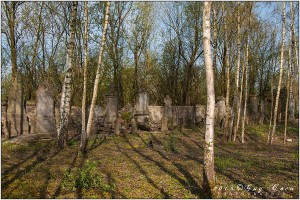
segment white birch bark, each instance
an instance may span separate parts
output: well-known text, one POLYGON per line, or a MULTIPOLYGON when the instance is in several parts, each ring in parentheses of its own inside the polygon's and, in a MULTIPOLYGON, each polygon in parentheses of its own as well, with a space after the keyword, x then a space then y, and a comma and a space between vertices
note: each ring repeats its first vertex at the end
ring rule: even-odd
POLYGON ((210 43, 211 34, 210 27, 210 14, 211 2, 204 2, 203 17, 203 35, 204 53, 206 73, 207 95, 206 123, 205 141, 204 156, 204 181, 211 189, 214 184, 215 179, 214 170, 214 118, 215 100, 214 81, 214 77, 212 59, 212 55, 210 43))
POLYGON ((70 112, 70 108, 71 92, 72 94, 71 87, 72 76, 73 58, 73 54, 75 43, 75 28, 76 24, 77 6, 78 2, 74 1, 72 7, 72 12, 70 22, 70 37, 67 52, 66 65, 67 65, 66 69, 66 73, 63 85, 61 98, 60 113, 60 119, 59 126, 57 134, 57 144, 59 148, 63 148, 65 142, 69 117, 70 112))
POLYGON ((276 97, 275 102, 274 112, 273 117, 273 126, 271 134, 270 141, 269 143, 272 144, 274 139, 274 137, 276 130, 277 115, 278 109, 279 99, 281 86, 283 69, 284 56, 285 38, 285 20, 286 22, 285 15, 285 10, 286 5, 284 1, 281 3, 283 4, 282 13, 282 44, 281 49, 280 66, 279 80, 278 84, 276 97))
POLYGON ((107 2, 105 12, 105 17, 103 31, 101 44, 99 53, 98 62, 95 80, 94 85, 93 94, 90 111, 89 110, 89 115, 86 132, 87 132, 87 138, 89 138, 89 136, 91 133, 91 129, 93 121, 94 112, 98 93, 99 82, 103 72, 102 69, 102 59, 106 37, 107 28, 109 15, 110 3, 111 2, 107 2))
POLYGON ((83 88, 82 107, 82 123, 81 142, 80 147, 83 152, 86 150, 87 143, 86 126, 86 96, 87 90, 86 92, 87 86, 87 70, 88 52, 88 42, 87 44, 88 38, 88 9, 87 5, 88 3, 86 0, 84 3, 84 18, 85 16, 84 23, 84 56, 83 75, 83 88))

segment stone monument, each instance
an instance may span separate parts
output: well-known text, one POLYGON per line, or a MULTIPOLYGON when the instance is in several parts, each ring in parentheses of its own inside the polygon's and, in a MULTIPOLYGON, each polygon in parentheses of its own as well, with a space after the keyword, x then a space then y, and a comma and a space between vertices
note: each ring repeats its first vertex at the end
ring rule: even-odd
POLYGON ((18 136, 22 134, 23 106, 23 93, 21 84, 16 81, 13 81, 11 89, 8 97, 8 101, 7 116, 8 126, 9 138, 18 136))
POLYGON ((36 97, 37 101, 36 108, 36 114, 37 118, 36 119, 36 132, 38 133, 51 134, 52 137, 55 137, 56 133, 55 118, 55 110, 54 99, 52 93, 46 83, 42 83, 39 87, 36 92, 36 97))

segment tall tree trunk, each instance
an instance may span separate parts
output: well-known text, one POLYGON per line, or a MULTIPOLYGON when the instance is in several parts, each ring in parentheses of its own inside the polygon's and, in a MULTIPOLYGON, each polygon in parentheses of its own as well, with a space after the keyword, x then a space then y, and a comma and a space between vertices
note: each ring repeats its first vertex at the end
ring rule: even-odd
POLYGON ((15 31, 16 23, 15 18, 16 20, 16 15, 18 4, 18 2, 4 2, 4 9, 6 17, 8 21, 8 25, 9 33, 8 32, 10 50, 11 56, 12 74, 12 78, 13 82, 17 80, 17 61, 16 38, 15 31))
POLYGON ((88 52, 88 5, 87 7, 88 2, 86 0, 84 3, 84 14, 85 18, 84 27, 84 56, 83 75, 83 88, 82 107, 82 124, 81 137, 81 141, 80 148, 82 152, 85 152, 86 150, 87 144, 86 125, 86 105, 87 85, 87 72, 88 52))
POLYGON ((244 57, 244 62, 242 63, 244 63, 242 67, 241 83, 240 91, 239 95, 239 99, 237 117, 237 130, 239 127, 240 119, 242 102, 243 92, 244 81, 245 71, 246 60, 244 57))
POLYGON ((273 66, 276 65, 276 60, 277 59, 273 58, 273 64, 271 79, 271 111, 269 125, 268 138, 268 142, 270 141, 271 133, 272 125, 273 115, 273 111, 272 113, 273 109, 274 99, 273 95, 274 97, 273 91, 273 87, 274 73, 276 66, 273 66))
POLYGON ((90 135, 93 121, 94 113, 96 102, 97 97, 98 93, 99 82, 103 72, 101 68, 102 64, 102 59, 104 48, 106 37, 107 28, 109 15, 110 4, 109 0, 106 4, 105 15, 104 25, 103 30, 102 39, 100 48, 98 62, 95 80, 94 85, 93 94, 90 111, 89 110, 89 115, 86 132, 87 132, 87 142, 90 135))
MULTIPOLYGON (((229 57, 228 46, 229 48, 228 41, 227 22, 227 13, 224 17, 224 32, 225 36, 224 47, 225 52, 224 54, 226 73, 226 96, 225 101, 226 109, 226 113, 224 126, 223 135, 226 136, 229 141, 231 141, 231 135, 228 131, 229 118, 230 112, 229 102, 230 90, 230 72, 229 61, 229 57)), ((222 2, 222 7, 224 13, 225 11, 224 6, 224 2, 222 2)))
POLYGON ((72 12, 70 22, 70 37, 67 52, 67 56, 66 63, 67 67, 66 69, 66 73, 63 85, 61 98, 60 115, 60 119, 59 126, 57 134, 57 142, 58 148, 63 148, 64 146, 65 140, 65 136, 67 132, 67 127, 69 118, 70 110, 71 90, 72 73, 73 61, 73 54, 75 43, 75 30, 76 22, 77 8, 78 2, 74 1, 72 7, 72 12))
MULTIPOLYGON (((291 94, 291 98, 295 98, 296 101, 295 102, 295 106, 298 106, 298 87, 297 86, 299 82, 299 81, 295 84, 296 79, 294 78, 299 77, 298 70, 295 69, 298 68, 299 68, 298 61, 297 49, 298 47, 296 44, 295 32, 294 27, 294 5, 292 1, 290 3, 290 7, 291 25, 291 35, 292 33, 291 40, 292 44, 291 49, 291 71, 290 83, 291 91, 290 96, 291 94), (296 87, 293 87, 294 83, 296 87)), ((292 116, 292 119, 294 119, 294 116, 292 116)))
POLYGON ((283 143, 286 144, 286 137, 287 129, 288 113, 289 104, 290 92, 290 88, 291 90, 290 84, 291 86, 290 81, 290 77, 291 61, 290 63, 291 57, 291 46, 292 48, 290 41, 289 43, 288 58, 287 75, 286 92, 287 90, 286 97, 285 114, 285 119, 284 124, 285 122, 284 133, 284 139, 283 143))
POLYGON ((274 139, 274 137, 276 130, 277 115, 278 109, 279 99, 281 86, 283 69, 284 56, 285 38, 285 20, 286 22, 285 15, 285 9, 286 5, 285 2, 282 2, 283 6, 282 11, 282 23, 283 21, 282 28, 282 44, 281 51, 280 66, 280 70, 278 86, 277 91, 275 102, 274 112, 273 117, 273 126, 269 143, 272 144, 274 139))
POLYGON ((213 50, 214 48, 213 55, 213 63, 214 77, 218 76, 217 75, 217 22, 216 5, 217 5, 216 2, 212 4, 213 6, 213 43, 214 47, 213 50))
POLYGON ((248 87, 249 71, 248 73, 249 67, 249 52, 250 34, 251 22, 252 6, 251 2, 249 2, 250 6, 249 11, 250 9, 249 18, 249 24, 247 36, 246 50, 246 54, 245 59, 246 59, 245 70, 245 91, 244 106, 244 110, 242 124, 242 131, 241 135, 242 139, 242 143, 244 143, 245 124, 246 117, 247 113, 247 105, 248 91, 248 87))
POLYGON ((215 182, 214 167, 214 118, 215 102, 214 79, 214 75, 212 61, 212 56, 210 42, 210 10, 211 2, 205 2, 203 12, 203 38, 205 63, 206 73, 207 95, 206 123, 205 141, 204 156, 204 166, 203 170, 204 178, 204 186, 208 187, 210 194, 215 182))
POLYGON ((236 139, 236 135, 238 128, 238 118, 237 118, 239 110, 240 104, 240 102, 238 102, 238 92, 239 84, 240 66, 240 56, 241 52, 240 45, 240 14, 239 10, 240 2, 238 2, 238 14, 237 18, 238 22, 237 26, 238 30, 237 35, 238 39, 237 40, 237 52, 238 50, 237 65, 235 75, 236 75, 235 80, 236 85, 235 86, 235 92, 233 105, 233 109, 235 109, 233 113, 234 113, 234 121, 233 136, 233 140, 235 143, 236 139))

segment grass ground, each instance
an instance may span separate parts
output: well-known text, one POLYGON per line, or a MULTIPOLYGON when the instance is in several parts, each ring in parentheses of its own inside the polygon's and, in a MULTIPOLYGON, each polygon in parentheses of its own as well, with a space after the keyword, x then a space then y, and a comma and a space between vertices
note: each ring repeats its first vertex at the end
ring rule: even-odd
MULTIPOLYGON (((36 142, 32 142, 26 145, 2 143, 2 171, 1 176, 2 198, 203 198, 206 193, 202 188, 203 152, 204 135, 202 129, 181 131, 175 130, 169 133, 157 133, 141 132, 135 135, 115 136, 91 139, 89 143, 89 153, 85 156, 78 154, 79 143, 75 141, 71 142, 65 149, 58 151, 55 147, 55 142, 50 140, 36 142), (151 139, 153 146, 149 145, 151 139)), ((298 162, 299 158, 298 141, 298 125, 289 128, 288 137, 294 141, 284 146, 282 142, 282 135, 283 127, 279 125, 274 145, 270 146, 265 144, 268 125, 246 127, 246 144, 228 142, 224 142, 219 139, 221 129, 216 129, 215 144, 215 160, 216 184, 213 190, 214 198, 298 198, 299 173, 298 162)))

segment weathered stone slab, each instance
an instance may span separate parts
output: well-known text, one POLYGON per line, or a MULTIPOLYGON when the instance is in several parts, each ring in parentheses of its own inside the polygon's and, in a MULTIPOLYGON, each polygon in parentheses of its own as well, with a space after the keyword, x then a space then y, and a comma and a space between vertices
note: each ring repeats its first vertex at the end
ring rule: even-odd
POLYGON ((13 81, 11 88, 8 98, 7 118, 8 124, 8 128, 9 136, 12 137, 18 136, 22 134, 22 128, 23 108, 23 93, 21 84, 16 81, 14 83, 13 81))
POLYGON ((36 106, 36 117, 37 115, 36 124, 36 132, 40 134, 50 134, 54 137, 56 135, 55 116, 54 98, 50 90, 46 84, 44 83, 45 84, 41 84, 36 92, 37 105, 36 106))
POLYGON ((149 116, 149 102, 148 93, 144 90, 143 89, 137 94, 136 99, 135 111, 134 115, 138 123, 141 124, 145 123, 145 118, 148 118, 149 116))

